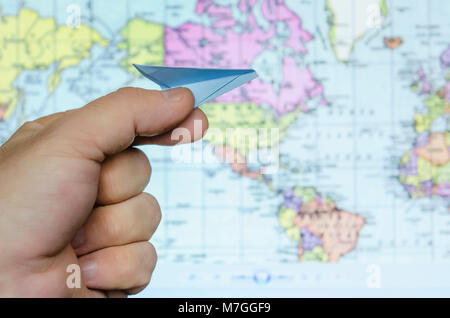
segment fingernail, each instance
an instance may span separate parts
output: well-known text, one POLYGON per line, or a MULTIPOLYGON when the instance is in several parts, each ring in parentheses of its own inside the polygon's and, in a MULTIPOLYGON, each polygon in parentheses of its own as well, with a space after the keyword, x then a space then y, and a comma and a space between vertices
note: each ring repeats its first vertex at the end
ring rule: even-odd
POLYGON ((181 100, 183 96, 184 92, 184 89, 180 87, 176 87, 178 88, 174 88, 165 90, 162 91, 163 96, 167 99, 172 102, 177 102, 181 100))
POLYGON ((81 270, 84 280, 86 280, 88 282, 93 280, 96 274, 96 264, 94 261, 90 260, 86 260, 80 264, 81 266, 81 270))
POLYGON ((85 233, 84 228, 81 228, 76 234, 71 243, 72 247, 75 249, 76 249, 82 246, 85 242, 85 233))

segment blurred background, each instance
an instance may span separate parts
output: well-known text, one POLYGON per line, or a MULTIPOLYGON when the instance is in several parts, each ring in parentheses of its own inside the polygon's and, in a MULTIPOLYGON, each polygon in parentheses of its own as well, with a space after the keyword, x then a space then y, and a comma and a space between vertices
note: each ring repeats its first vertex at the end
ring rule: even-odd
POLYGON ((0 0, 0 142, 4 143, 23 122, 52 113, 78 107, 123 86, 158 88, 138 73, 131 64, 218 68, 253 68, 259 73, 257 79, 202 106, 209 119, 210 127, 223 132, 228 128, 242 128, 226 139, 208 133, 203 141, 173 148, 142 146, 154 168, 147 191, 156 196, 162 208, 163 220, 152 241, 157 248, 159 261, 150 286, 140 296, 150 297, 193 296, 450 296, 450 129, 450 1, 442 0, 117 0, 32 0, 28 1, 0 0), (273 128, 277 133, 272 142, 237 143, 247 129, 273 128), (266 152, 278 154, 269 171, 263 158, 266 152))

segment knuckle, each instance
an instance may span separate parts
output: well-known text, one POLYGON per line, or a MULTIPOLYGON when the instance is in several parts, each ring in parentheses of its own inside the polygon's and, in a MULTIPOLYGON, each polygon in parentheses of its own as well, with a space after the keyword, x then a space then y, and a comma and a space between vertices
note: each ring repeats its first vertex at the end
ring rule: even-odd
POLYGON ((139 285, 137 286, 145 286, 149 284, 151 277, 156 265, 157 257, 156 251, 154 247, 151 243, 147 242, 144 242, 143 245, 143 262, 142 260, 143 267, 140 272, 141 272, 138 283, 139 285))
MULTIPOLYGON (((109 163, 108 161, 101 169, 100 177, 99 182, 99 189, 104 190, 104 188, 108 188, 111 190, 115 190, 116 183, 114 181, 115 174, 115 170, 109 167, 109 163)), ((107 193, 108 191, 103 191, 107 193)))
POLYGON ((154 196, 150 194, 143 192, 141 195, 144 206, 144 210, 147 217, 151 220, 151 224, 155 226, 159 225, 162 216, 161 211, 159 204, 154 196))
POLYGON ((153 246, 147 242, 134 243, 132 247, 130 246, 121 248, 115 252, 115 263, 120 264, 116 273, 117 279, 123 282, 127 282, 123 288, 129 288, 145 286, 149 284, 152 274, 156 264, 156 252, 153 246))
POLYGON ((150 102, 154 102, 158 100, 162 100, 163 98, 162 92, 155 90, 150 90, 134 87, 123 87, 118 89, 115 93, 119 96, 124 97, 128 99, 130 98, 138 101, 147 102, 148 102, 150 98, 150 102))
POLYGON ((139 163, 140 164, 142 165, 142 171, 146 171, 144 172, 143 173, 148 177, 149 177, 151 173, 151 165, 149 160, 145 153, 141 150, 136 148, 131 148, 131 150, 136 156, 139 163))
POLYGON ((149 268, 152 272, 154 270, 157 260, 157 255, 155 247, 149 242, 144 242, 145 250, 146 248, 146 253, 145 253, 147 257, 149 268))
POLYGON ((118 277, 121 281, 127 281, 136 274, 136 265, 137 263, 136 256, 131 249, 127 248, 121 248, 115 252, 115 260, 116 264, 119 264, 119 269, 117 273, 118 277))
POLYGON ((150 282, 152 273, 150 272, 152 271, 145 270, 144 269, 136 282, 136 286, 147 286, 150 282))
POLYGON ((20 128, 21 131, 26 131, 39 129, 43 127, 43 125, 36 121, 26 121, 20 128))
POLYGON ((119 88, 116 92, 117 95, 121 96, 132 97, 136 95, 137 89, 133 87, 121 87, 123 88, 119 88))
MULTIPOLYGON (((101 232, 105 239, 109 241, 114 241, 118 238, 120 238, 123 232, 123 228, 122 223, 117 220, 113 216, 115 215, 112 213, 100 213, 98 217, 98 222, 100 223, 99 225, 101 229, 101 232)), ((108 211, 103 211, 106 212, 108 211)))

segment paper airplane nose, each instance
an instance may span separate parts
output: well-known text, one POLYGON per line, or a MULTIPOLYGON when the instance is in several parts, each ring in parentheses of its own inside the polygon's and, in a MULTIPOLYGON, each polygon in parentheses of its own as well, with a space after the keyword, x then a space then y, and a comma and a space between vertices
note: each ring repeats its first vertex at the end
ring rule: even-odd
POLYGON ((194 95, 196 107, 229 91, 248 82, 257 77, 257 73, 253 70, 249 69, 211 69, 189 68, 167 67, 138 65, 134 64, 138 71, 142 73, 145 77, 159 85, 163 89, 167 89, 179 87, 184 87, 190 89, 194 95))

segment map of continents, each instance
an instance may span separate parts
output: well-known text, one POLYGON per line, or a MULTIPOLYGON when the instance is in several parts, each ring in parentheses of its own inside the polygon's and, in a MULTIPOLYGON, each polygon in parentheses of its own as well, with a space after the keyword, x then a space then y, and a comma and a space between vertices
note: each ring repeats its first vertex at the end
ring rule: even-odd
MULTIPOLYGON (((175 27, 136 15, 128 20, 116 35, 123 39, 113 43, 91 27, 83 24, 75 28, 58 24, 54 18, 42 17, 35 11, 25 8, 20 9, 17 14, 3 15, 0 21, 0 65, 4 77, 0 84, 0 119, 6 121, 25 95, 14 83, 23 70, 52 70, 47 83, 49 95, 57 89, 61 80, 61 72, 77 65, 91 56, 93 47, 114 47, 124 54, 117 66, 138 78, 132 63, 188 67, 237 68, 254 68, 260 76, 249 84, 222 96, 202 107, 209 119, 211 127, 225 132, 227 128, 279 128, 279 133, 272 143, 283 142, 289 130, 298 118, 319 108, 333 107, 333 103, 328 100, 325 89, 306 62, 314 38, 312 30, 305 29, 302 17, 283 0, 240 0, 224 1, 198 0, 193 8, 196 19, 184 21, 175 27)), ((208 133, 205 138, 212 148, 213 154, 228 163, 233 171, 242 177, 256 180, 279 197, 281 204, 273 212, 286 236, 296 243, 298 259, 302 261, 336 261, 356 247, 359 233, 366 221, 354 212, 340 209, 334 200, 310 185, 301 185, 277 188, 269 175, 264 175, 261 168, 249 162, 251 154, 271 148, 271 143, 260 143, 242 146, 238 141, 240 132, 236 129, 234 138, 226 139, 208 133)), ((425 71, 419 70, 416 81, 411 85, 423 99, 427 110, 415 116, 415 129, 417 136, 413 149, 404 155, 400 163, 400 181, 412 197, 437 196, 449 199, 449 133, 442 123, 448 116, 449 83, 436 87, 428 83, 425 71)), ((355 46, 370 31, 388 18, 388 8, 385 0, 365 0, 352 7, 347 0, 329 0, 324 2, 329 24, 328 39, 337 61, 345 63, 351 62, 355 55, 355 46), (360 19, 350 19, 349 10, 360 19)), ((446 50, 441 56, 442 69, 449 69, 450 51, 446 50)))
MULTIPOLYGON (((303 57, 308 54, 308 44, 314 37, 302 27, 302 20, 280 0, 241 0, 235 5, 220 5, 212 1, 198 0, 195 10, 197 15, 207 17, 211 25, 187 22, 176 28, 148 22, 139 18, 132 19, 121 32, 124 38, 118 47, 129 52, 120 65, 131 72, 130 63, 161 65, 184 67, 245 68, 254 67, 260 76, 249 84, 220 97, 203 107, 212 127, 224 130, 229 127, 246 128, 280 128, 279 138, 281 143, 287 129, 300 113, 307 113, 318 107, 324 107, 328 105, 322 84, 316 80, 309 67, 303 63, 303 57), (144 39, 141 34, 151 34, 144 39)), ((286 235, 297 243, 298 259, 302 261, 337 261, 356 246, 358 234, 365 223, 362 217, 337 208, 333 200, 322 195, 313 188, 272 189, 270 177, 264 176, 257 170, 250 169, 244 162, 250 151, 259 150, 239 147, 234 138, 225 140, 215 138, 207 134, 205 138, 212 146, 215 154, 228 160, 233 170, 243 176, 261 181, 271 190, 284 192, 285 201, 276 212, 286 235), (236 163, 236 157, 243 159, 244 163, 236 163)), ((256 145, 258 149, 269 145, 256 145)))
MULTIPOLYGON (((419 69, 417 73, 417 80, 412 83, 411 88, 423 98, 426 108, 423 113, 417 113, 414 118, 415 123, 414 128, 417 135, 412 149, 403 156, 400 163, 400 172, 399 179, 410 196, 414 198, 437 196, 450 200, 450 133, 448 130, 448 119, 450 112, 450 83, 449 78, 445 79, 445 83, 439 87, 435 88, 430 84, 423 69, 419 69)), ((444 72, 450 68, 450 47, 441 54, 441 66, 444 72)))
POLYGON ((76 66, 81 60, 90 56, 90 50, 95 43, 105 47, 109 42, 89 27, 82 25, 78 28, 74 29, 67 26, 57 26, 53 18, 41 18, 36 12, 26 9, 21 9, 17 16, 4 16, 0 21, 0 68, 2 72, 2 79, 0 83, 0 119, 6 120, 14 110, 20 96, 20 90, 12 85, 23 70, 46 69, 55 64, 56 66, 48 81, 48 89, 51 94, 59 84, 61 71, 69 67, 76 66))

